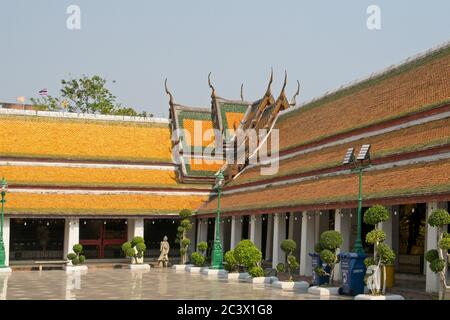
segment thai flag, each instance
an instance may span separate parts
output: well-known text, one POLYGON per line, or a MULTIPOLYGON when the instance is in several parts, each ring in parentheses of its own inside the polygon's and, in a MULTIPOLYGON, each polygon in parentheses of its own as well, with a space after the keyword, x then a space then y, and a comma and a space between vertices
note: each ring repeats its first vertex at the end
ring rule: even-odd
POLYGON ((48 95, 48 91, 47 88, 45 88, 43 89, 38 92, 39 94, 39 95, 43 96, 47 96, 48 95))

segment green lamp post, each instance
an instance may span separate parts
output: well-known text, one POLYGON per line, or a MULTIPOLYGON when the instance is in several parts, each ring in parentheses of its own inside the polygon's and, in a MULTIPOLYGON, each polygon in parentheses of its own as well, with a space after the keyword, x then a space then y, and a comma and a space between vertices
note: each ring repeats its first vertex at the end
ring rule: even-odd
POLYGON ((5 179, 6 178, 2 178, 1 185, 1 212, 0 233, 0 268, 8 268, 5 264, 6 256, 5 252, 5 248, 3 238, 4 215, 4 205, 6 201, 5 199, 7 188, 7 183, 5 179))
POLYGON ((223 250, 220 238, 220 207, 221 191, 224 184, 224 175, 221 169, 217 175, 216 174, 215 188, 218 194, 218 206, 216 215, 215 226, 215 236, 214 243, 212 251, 212 269, 223 269, 223 250))
POLYGON ((360 254, 364 254, 364 251, 362 243, 362 182, 363 170, 370 166, 370 155, 369 151, 371 146, 370 144, 362 145, 359 154, 355 159, 354 152, 354 148, 349 148, 344 158, 343 165, 352 163, 356 166, 350 171, 357 172, 359 177, 358 207, 357 218, 357 235, 353 250, 353 252, 360 254))

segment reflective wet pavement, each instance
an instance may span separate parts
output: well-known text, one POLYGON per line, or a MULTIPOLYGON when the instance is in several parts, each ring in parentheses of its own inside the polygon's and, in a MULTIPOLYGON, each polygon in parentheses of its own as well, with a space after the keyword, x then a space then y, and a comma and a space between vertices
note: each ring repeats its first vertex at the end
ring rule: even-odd
MULTIPOLYGON (((272 300, 279 299, 294 300, 319 299, 318 296, 288 292, 273 288, 267 285, 254 285, 249 283, 231 282, 198 274, 192 274, 183 272, 178 273, 171 269, 153 269, 149 271, 132 271, 125 269, 95 269, 82 273, 67 273, 59 270, 45 271, 17 271, 8 275, 0 274, 0 299, 16 300, 31 299, 49 300, 54 299, 80 299, 85 300, 106 299, 122 300, 131 299, 183 299, 190 300, 200 299, 233 300, 245 299, 272 300)), ((334 297, 331 299, 349 299, 349 297, 334 297)))

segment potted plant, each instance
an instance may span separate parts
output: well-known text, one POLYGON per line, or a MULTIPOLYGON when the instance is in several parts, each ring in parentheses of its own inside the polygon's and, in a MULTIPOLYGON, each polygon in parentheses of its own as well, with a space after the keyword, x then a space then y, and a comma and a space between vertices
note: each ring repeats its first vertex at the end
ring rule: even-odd
POLYGON ((240 272, 240 269, 239 264, 235 256, 234 250, 230 250, 225 253, 224 258, 224 267, 227 272, 228 272, 227 277, 227 279, 232 280, 244 279, 248 279, 250 276, 248 272, 240 272))
POLYGON ((260 250, 254 245, 252 241, 246 239, 239 242, 235 248, 233 254, 236 261, 238 265, 243 267, 249 274, 251 278, 251 282, 256 283, 271 283, 275 277, 265 277, 264 271, 260 265, 262 258, 262 254, 260 250))
POLYGON ((191 240, 187 236, 188 231, 192 229, 192 223, 190 219, 192 215, 192 211, 188 209, 183 209, 178 213, 181 219, 179 225, 177 229, 177 236, 176 241, 180 246, 180 257, 181 265, 175 265, 172 267, 176 270, 186 270, 186 263, 188 259, 188 250, 191 240))
POLYGON ((144 264, 144 254, 146 249, 145 240, 141 237, 137 236, 132 239, 132 241, 126 242, 122 245, 122 250, 126 256, 131 259, 131 263, 129 267, 132 269, 147 269, 150 267, 148 264, 144 264))
POLYGON ((282 281, 276 281, 271 284, 276 288, 287 290, 293 290, 302 291, 306 292, 309 286, 309 283, 305 281, 296 281, 294 282, 292 274, 299 266, 296 257, 292 254, 296 251, 297 246, 295 241, 291 239, 286 239, 281 242, 280 247, 285 254, 286 258, 285 263, 281 263, 277 265, 277 273, 279 274, 284 273, 286 270, 288 274, 288 280, 282 281))
POLYGON ((434 273, 439 275, 440 289, 439 300, 445 300, 446 296, 446 292, 449 288, 446 281, 447 270, 449 261, 448 256, 449 256, 448 251, 450 248, 450 234, 444 232, 444 227, 450 224, 450 215, 445 209, 436 209, 430 215, 427 222, 430 226, 437 228, 437 249, 434 249, 427 251, 425 256, 426 260, 429 264, 429 267, 434 273))
POLYGON ((367 257, 364 261, 367 268, 365 278, 365 282, 370 292, 370 295, 360 294, 355 297, 356 300, 368 299, 373 300, 403 300, 403 297, 396 295, 385 296, 386 290, 386 279, 387 277, 386 266, 394 264, 395 258, 395 253, 384 241, 386 237, 384 231, 379 228, 381 222, 386 222, 389 218, 389 212, 383 205, 374 205, 367 210, 364 214, 363 219, 366 224, 374 225, 374 229, 366 234, 366 242, 374 246, 374 252, 373 257, 367 257))
POLYGON ((197 273, 201 271, 201 269, 204 265, 206 260, 206 258, 205 254, 208 247, 208 245, 205 241, 201 241, 197 246, 198 251, 192 253, 191 256, 191 261, 193 262, 194 266, 190 266, 186 267, 186 270, 193 273, 197 273))
POLYGON ((80 244, 75 244, 72 249, 74 251, 67 255, 67 259, 69 260, 69 263, 65 268, 66 271, 80 271, 87 270, 87 266, 85 265, 84 264, 86 259, 84 255, 82 255, 83 250, 83 246, 80 244))
POLYGON ((336 250, 339 249, 343 242, 343 239, 341 235, 338 231, 330 230, 322 233, 320 237, 319 242, 315 249, 320 252, 316 253, 320 259, 320 263, 316 265, 313 260, 314 269, 312 274, 316 277, 319 277, 318 284, 308 289, 308 292, 315 294, 323 295, 338 294, 339 288, 334 286, 333 280, 334 276, 334 270, 337 263, 339 263, 339 259, 336 250))

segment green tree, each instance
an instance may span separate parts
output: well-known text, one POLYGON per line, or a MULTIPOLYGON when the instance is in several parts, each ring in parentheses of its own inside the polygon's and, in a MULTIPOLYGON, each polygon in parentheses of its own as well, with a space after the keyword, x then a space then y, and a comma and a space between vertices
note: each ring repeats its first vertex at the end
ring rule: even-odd
POLYGON ((383 274, 383 282, 381 292, 375 289, 372 289, 372 294, 385 294, 386 290, 386 265, 393 264, 395 260, 395 253, 390 247, 382 242, 385 240, 386 236, 383 230, 378 229, 379 223, 389 220, 389 211, 381 205, 375 205, 366 210, 363 218, 365 223, 370 224, 376 227, 366 235, 366 242, 370 244, 374 245, 374 256, 371 258, 365 258, 365 266, 375 265, 379 268, 382 268, 383 274))
POLYGON ((180 252, 181 260, 182 264, 185 264, 187 260, 187 256, 188 248, 190 244, 190 239, 187 238, 187 233, 192 227, 192 223, 190 219, 192 215, 192 211, 188 209, 182 209, 179 213, 179 215, 181 219, 180 223, 177 229, 177 238, 176 243, 177 241, 180 245, 180 252))
POLYGON ((56 97, 48 96, 40 98, 30 98, 36 110, 77 112, 92 114, 131 116, 153 117, 152 113, 149 115, 145 112, 140 113, 130 107, 123 107, 116 102, 116 98, 106 86, 107 82, 105 79, 97 75, 90 77, 83 75, 80 79, 61 80, 60 96, 56 97))
POLYGON ((442 293, 438 296, 440 300, 445 300, 445 295, 448 287, 446 278, 448 261, 448 250, 450 250, 450 234, 445 232, 445 228, 450 222, 450 215, 445 209, 436 209, 430 215, 427 222, 431 227, 437 228, 437 240, 436 238, 437 249, 434 249, 427 251, 425 256, 426 260, 429 264, 429 268, 435 273, 439 275, 442 293))

